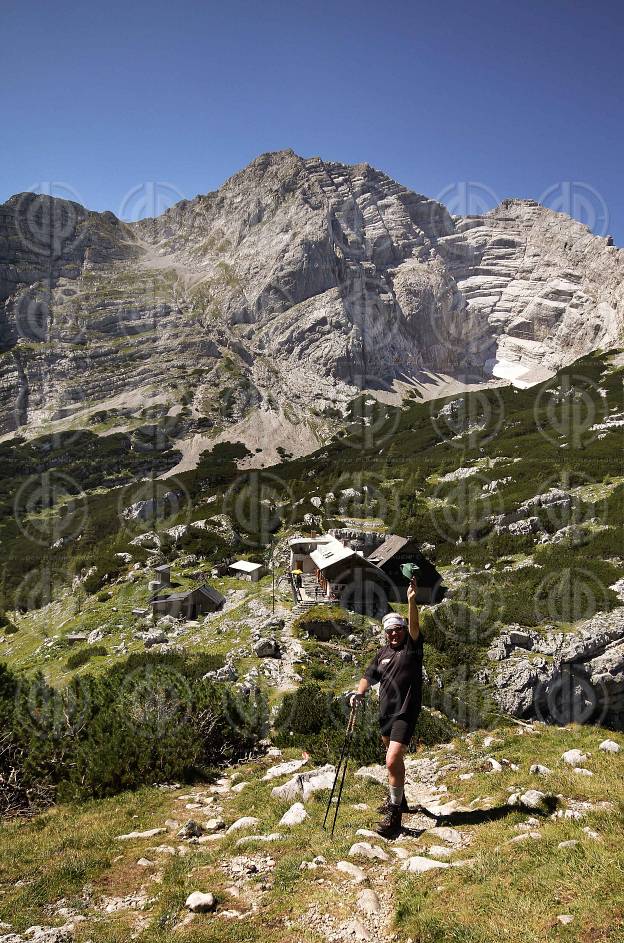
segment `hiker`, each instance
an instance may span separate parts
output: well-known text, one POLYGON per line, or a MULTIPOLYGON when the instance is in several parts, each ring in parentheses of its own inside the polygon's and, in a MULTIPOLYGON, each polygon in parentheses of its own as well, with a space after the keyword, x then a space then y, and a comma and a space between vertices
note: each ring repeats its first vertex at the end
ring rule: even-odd
POLYGON ((414 576, 407 590, 408 606, 408 620, 397 613, 390 612, 382 620, 386 641, 369 666, 350 700, 352 706, 362 704, 370 685, 379 683, 379 720, 383 742, 386 749, 386 762, 389 784, 389 797, 379 809, 385 816, 377 827, 378 834, 386 838, 395 838, 400 834, 402 815, 408 808, 404 793, 405 770, 404 755, 412 738, 421 707, 423 643, 420 635, 418 610, 416 600, 417 584, 414 576))

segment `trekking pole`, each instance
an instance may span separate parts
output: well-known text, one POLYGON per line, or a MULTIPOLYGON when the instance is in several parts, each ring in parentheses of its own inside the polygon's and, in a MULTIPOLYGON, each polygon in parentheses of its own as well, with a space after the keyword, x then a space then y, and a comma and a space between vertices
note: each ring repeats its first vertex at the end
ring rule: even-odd
POLYGON ((338 796, 336 808, 332 826, 332 836, 333 836, 339 807, 344 784, 350 749, 354 731, 357 712, 357 705, 352 705, 347 727, 347 729, 332 788, 328 802, 323 823, 323 828, 325 829, 327 820, 340 774, 342 766, 342 778, 338 796))

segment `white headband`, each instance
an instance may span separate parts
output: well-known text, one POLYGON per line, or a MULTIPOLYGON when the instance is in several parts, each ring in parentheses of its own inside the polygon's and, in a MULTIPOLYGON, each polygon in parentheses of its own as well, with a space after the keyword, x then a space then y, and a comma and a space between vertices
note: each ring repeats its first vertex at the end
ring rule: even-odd
POLYGON ((398 613, 388 613, 382 620, 382 624, 385 631, 387 631, 392 628, 407 628, 407 620, 398 613))

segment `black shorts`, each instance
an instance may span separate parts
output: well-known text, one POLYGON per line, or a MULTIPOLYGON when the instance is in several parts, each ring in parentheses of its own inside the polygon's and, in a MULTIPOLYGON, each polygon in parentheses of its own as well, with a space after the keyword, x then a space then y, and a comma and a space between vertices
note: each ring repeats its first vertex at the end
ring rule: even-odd
POLYGON ((408 716, 404 715, 397 715, 386 718, 380 718, 381 735, 388 738, 392 741, 396 741, 408 746, 413 736, 420 711, 408 716))

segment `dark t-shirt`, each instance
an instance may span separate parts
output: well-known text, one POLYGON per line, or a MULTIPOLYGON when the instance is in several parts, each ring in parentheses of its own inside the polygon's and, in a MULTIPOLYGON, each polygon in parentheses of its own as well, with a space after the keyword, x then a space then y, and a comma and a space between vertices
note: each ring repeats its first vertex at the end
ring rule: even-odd
POLYGON ((371 685, 379 682, 380 719, 399 718, 413 718, 420 710, 422 698, 422 677, 423 643, 420 635, 415 642, 408 633, 405 641, 399 649, 388 645, 382 647, 367 669, 364 675, 371 685))

